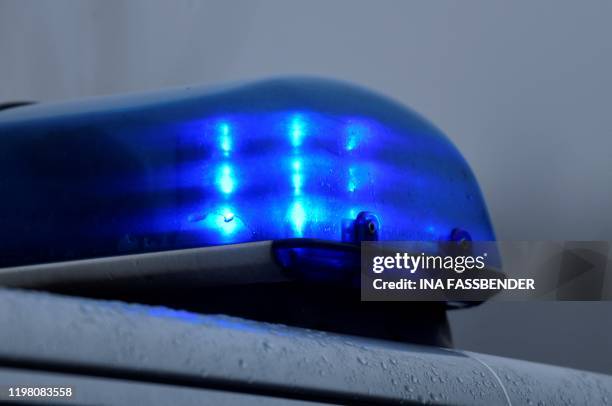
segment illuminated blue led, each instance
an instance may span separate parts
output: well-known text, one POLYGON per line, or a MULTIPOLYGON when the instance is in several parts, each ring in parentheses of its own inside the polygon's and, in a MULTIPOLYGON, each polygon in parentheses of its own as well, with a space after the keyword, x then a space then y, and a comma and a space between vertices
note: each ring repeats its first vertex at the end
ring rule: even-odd
POLYGON ((229 241, 242 229, 244 229, 244 224, 236 215, 234 210, 228 206, 221 206, 221 207, 210 212, 200 212, 189 216, 189 222, 194 224, 199 228, 206 231, 210 235, 214 235, 220 239, 220 241, 229 241))
POLYGON ((227 236, 232 235, 236 231, 237 227, 237 223, 234 212, 229 208, 223 208, 216 217, 215 225, 221 230, 223 234, 227 236))
POLYGON ((232 141, 230 131, 230 124, 222 122, 218 125, 219 139, 219 145, 225 156, 228 156, 231 151, 232 147, 232 141))
POLYGON ((293 172, 292 177, 292 182, 294 195, 298 196, 301 195, 302 190, 303 180, 301 169, 302 166, 301 161, 296 159, 292 163, 293 172))
POLYGON ((226 164, 221 166, 219 173, 217 182, 220 189, 222 193, 226 194, 230 194, 234 191, 235 187, 235 180, 233 174, 232 167, 228 164, 226 164))
POLYGON ((295 233, 298 237, 303 235, 304 228, 306 220, 306 213, 300 201, 295 201, 290 208, 289 217, 295 233))
POLYGON ((348 188, 347 186, 348 191, 352 193, 353 192, 356 190, 357 186, 357 181, 355 177, 355 169, 352 167, 350 167, 349 170, 349 175, 348 188))
POLYGON ((354 150, 357 145, 357 141, 356 136, 352 135, 350 135, 347 140, 346 146, 346 150, 349 151, 350 151, 354 150))
POLYGON ((301 146, 306 132, 306 124, 302 117, 296 114, 292 118, 290 122, 290 131, 291 142, 294 147, 298 147, 301 146))
POLYGON ((346 140, 345 149, 348 151, 352 151, 357 148, 364 138, 367 131, 367 127, 362 124, 358 123, 352 123, 346 126, 346 140))
POLYGON ((226 223, 230 222, 235 218, 234 213, 228 210, 226 210, 223 215, 224 222, 226 223))
POLYGON ((301 194, 302 180, 302 175, 298 173, 294 173, 292 177, 292 181, 294 190, 294 194, 297 196, 301 194))

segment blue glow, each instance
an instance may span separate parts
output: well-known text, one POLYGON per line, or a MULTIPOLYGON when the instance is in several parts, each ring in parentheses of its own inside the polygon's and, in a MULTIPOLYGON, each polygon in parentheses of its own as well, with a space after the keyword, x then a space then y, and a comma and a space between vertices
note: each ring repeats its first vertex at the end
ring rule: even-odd
POLYGON ((352 151, 356 149, 360 145, 364 139, 368 130, 366 126, 360 123, 353 122, 353 119, 351 123, 347 125, 346 130, 346 140, 345 147, 346 151, 352 151))
POLYGON ((354 135, 350 135, 347 140, 346 146, 346 150, 349 151, 351 151, 355 149, 357 145, 357 140, 355 136, 354 135))
POLYGON ((292 181, 294 189, 294 194, 298 197, 301 193, 302 182, 302 178, 301 174, 297 173, 294 173, 292 177, 292 181))
POLYGON ((220 169, 217 183, 222 193, 226 194, 230 194, 234 191, 236 182, 235 181, 232 168, 229 164, 224 164, 220 169))
POLYGON ((292 163, 293 172, 292 177, 292 183, 293 187, 294 195, 297 196, 301 195, 302 190, 303 180, 301 169, 302 166, 301 161, 296 159, 292 163))
POLYGON ((296 236, 300 237, 303 235, 304 227, 306 220, 306 213, 300 201, 295 201, 292 205, 290 209, 289 217, 294 229, 296 236))
POLYGON ((357 181, 355 177, 355 168, 351 167, 349 169, 349 178, 347 190, 352 193, 356 191, 357 185, 357 181))
POLYGON ((147 311, 148 315, 159 318, 169 318, 193 323, 197 323, 201 321, 202 317, 197 314, 181 310, 174 310, 169 308, 163 307, 154 307, 147 311))
MULTIPOLYGON (((232 148, 231 157, 202 154, 208 167, 217 167, 214 187, 221 195, 216 198, 207 192, 211 185, 207 180, 202 185, 202 201, 185 214, 185 218, 193 218, 193 212, 214 213, 225 207, 240 207, 240 218, 211 214, 202 230, 216 229, 221 235, 203 234, 206 241, 219 243, 240 242, 265 239, 301 237, 331 239, 341 239, 344 219, 354 219, 360 211, 373 211, 385 225, 384 238, 442 238, 460 222, 444 219, 450 209, 460 218, 463 208, 440 203, 440 196, 452 194, 460 198, 466 196, 464 180, 449 182, 446 173, 432 171, 437 166, 452 167, 452 157, 440 153, 444 150, 443 139, 433 138, 426 142, 419 138, 419 148, 432 146, 427 153, 413 154, 416 136, 410 136, 369 117, 328 115, 308 110, 290 110, 260 114, 225 114, 222 121, 213 116, 204 125, 214 129, 216 138, 228 134, 232 143, 237 143, 236 134, 240 134, 240 152, 232 148), (433 233, 429 227, 432 223, 441 225, 433 233), (410 215, 420 210, 427 215, 410 215)), ((180 181, 193 190, 199 185, 186 176, 180 181)))
MULTIPOLYGON (((144 306, 126 305, 122 305, 119 309, 124 311, 133 313, 146 314, 152 317, 166 319, 181 321, 193 324, 210 325, 217 327, 234 330, 255 332, 268 331, 266 327, 262 327, 256 323, 221 315, 210 315, 202 316, 202 315, 182 310, 176 310, 164 307, 155 307, 149 308, 144 306)), ((276 334, 283 335, 290 335, 279 330, 276 334)))
POLYGON ((234 212, 229 208, 225 207, 218 212, 215 223, 217 227, 221 230, 223 234, 227 236, 232 235, 236 231, 238 222, 236 220, 234 212))
POLYGON ((230 124, 223 122, 218 125, 219 139, 219 145, 225 156, 228 156, 232 149, 232 141, 230 131, 230 124))
POLYGON ((298 147, 301 146, 306 132, 306 124, 302 117, 296 114, 292 118, 290 124, 290 130, 291 142, 294 147, 298 147))
POLYGON ((207 237, 217 239, 221 242, 231 242, 233 238, 240 235, 241 231, 244 234, 245 228, 244 224, 236 214, 236 210, 228 205, 223 205, 211 211, 207 212, 203 210, 198 213, 189 216, 189 222, 194 226, 189 228, 199 230, 206 233, 207 237))
MULTIPOLYGON (((200 201, 192 200, 181 216, 200 231, 205 244, 220 244, 283 238, 305 237, 333 240, 342 238, 343 220, 354 219, 360 211, 373 211, 385 225, 384 236, 389 239, 420 239, 444 238, 457 224, 474 229, 467 221, 450 220, 451 214, 457 219, 464 218, 464 205, 451 205, 441 202, 441 196, 453 195, 455 200, 466 197, 466 187, 474 187, 460 177, 462 168, 445 148, 443 138, 411 135, 367 117, 322 114, 307 110, 290 110, 259 114, 224 114, 222 121, 214 115, 199 125, 211 129, 213 147, 218 151, 223 149, 219 137, 229 135, 231 156, 202 151, 201 163, 193 153, 178 178, 180 185, 195 195, 200 188, 200 201), (190 175, 197 168, 206 171, 214 167, 213 177, 197 178, 190 175), (235 150, 236 134, 240 134, 240 151, 235 150), (434 223, 438 227, 433 233, 429 227, 434 223), (197 220, 203 217, 194 213, 204 213, 205 220, 197 220), (417 155, 414 144, 422 150, 417 155), (449 173, 457 179, 451 183, 449 173), (240 210, 240 217, 236 216, 235 208, 240 210), (436 167, 446 169, 435 172, 436 167), (218 194, 210 193, 213 188, 218 194)), ((176 230, 171 214, 156 229, 176 230)), ((172 173, 164 174, 158 184, 176 187, 172 180, 172 173)), ((182 134, 188 141, 192 134, 189 126, 182 134)), ((427 127, 423 134, 432 129, 427 127)))

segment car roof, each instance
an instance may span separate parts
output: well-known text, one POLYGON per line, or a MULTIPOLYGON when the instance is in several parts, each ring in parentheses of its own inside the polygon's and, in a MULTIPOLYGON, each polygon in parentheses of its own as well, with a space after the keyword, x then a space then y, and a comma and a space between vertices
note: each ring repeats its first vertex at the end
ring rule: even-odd
POLYGON ((501 404, 539 402, 558 404, 562 399, 594 404, 612 396, 612 377, 569 369, 460 351, 349 336, 215 315, 203 315, 166 308, 61 296, 46 293, 0 289, 0 367, 73 374, 176 386, 317 402, 363 403, 428 402, 443 404, 501 404))

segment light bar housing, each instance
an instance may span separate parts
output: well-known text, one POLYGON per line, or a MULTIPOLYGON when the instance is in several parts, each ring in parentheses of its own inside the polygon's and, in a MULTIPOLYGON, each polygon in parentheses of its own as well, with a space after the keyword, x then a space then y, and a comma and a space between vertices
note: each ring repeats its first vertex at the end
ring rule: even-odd
POLYGON ((41 104, 0 111, 0 267, 272 240, 311 239, 353 244, 363 239, 427 241, 449 240, 459 233, 465 238, 490 241, 495 237, 477 181, 463 157, 446 136, 420 116, 396 102, 353 85, 323 79, 286 78, 211 88, 192 87, 148 94, 96 98, 77 102, 41 104))

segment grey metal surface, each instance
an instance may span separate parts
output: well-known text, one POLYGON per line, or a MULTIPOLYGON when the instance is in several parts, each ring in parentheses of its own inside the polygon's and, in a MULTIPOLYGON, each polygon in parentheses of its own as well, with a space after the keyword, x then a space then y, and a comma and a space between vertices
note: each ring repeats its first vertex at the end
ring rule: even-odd
POLYGON ((568 369, 463 352, 345 336, 249 321, 223 316, 204 316, 163 308, 56 296, 44 293, 0 289, 0 366, 33 369, 183 386, 307 400, 336 402, 359 401, 363 402, 408 401, 446 404, 517 405, 541 400, 549 404, 567 400, 575 403, 605 404, 612 396, 612 377, 568 369))
MULTIPOLYGON (((486 364, 503 385, 510 401, 514 405, 612 405, 612 377, 605 375, 572 369, 552 366, 490 355, 470 353, 466 352, 469 356, 486 364)), ((610 356, 602 353, 603 358, 610 356)))
POLYGON ((271 251, 272 241, 259 242, 138 254, 32 265, 0 268, 0 285, 11 287, 32 288, 40 288, 51 285, 73 285, 81 283, 93 283, 103 281, 117 281, 128 280, 132 283, 144 282, 151 283, 155 281, 166 283, 188 279, 192 284, 203 285, 269 282, 286 280, 282 270, 274 261, 271 251))

